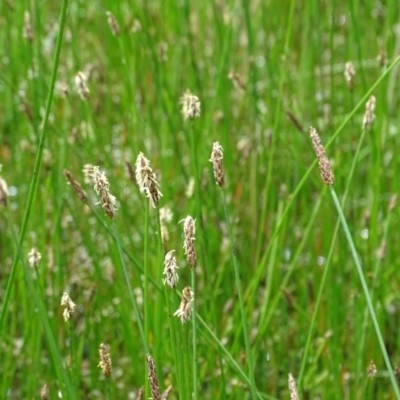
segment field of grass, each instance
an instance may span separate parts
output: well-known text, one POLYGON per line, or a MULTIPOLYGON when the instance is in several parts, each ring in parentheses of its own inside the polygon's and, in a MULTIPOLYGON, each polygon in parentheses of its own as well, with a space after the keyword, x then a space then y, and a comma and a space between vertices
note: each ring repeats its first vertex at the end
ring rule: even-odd
POLYGON ((400 215, 395 198, 400 189, 400 75, 400 3, 396 0, 337 0, 137 1, 50 0, 20 1, 2 0, 0 8, 0 399, 283 399, 400 399, 397 382, 400 378, 400 258, 398 252, 400 215), (323 183, 310 137, 311 125, 319 133, 336 180, 333 186, 323 183), (179 280, 173 289, 164 284, 164 260, 177 259, 179 280), (216 185, 211 157, 220 169, 220 154, 211 155, 215 141, 223 147, 224 186, 216 185), (185 118, 181 98, 189 90, 193 108, 195 118, 185 118), (137 168, 140 152, 150 163, 150 168, 137 168), (74 304, 60 305, 65 292, 74 304), (109 353, 112 365, 110 377, 105 353, 109 353), (182 318, 174 314, 185 303, 182 318), (288 381, 291 373, 299 393, 288 381))

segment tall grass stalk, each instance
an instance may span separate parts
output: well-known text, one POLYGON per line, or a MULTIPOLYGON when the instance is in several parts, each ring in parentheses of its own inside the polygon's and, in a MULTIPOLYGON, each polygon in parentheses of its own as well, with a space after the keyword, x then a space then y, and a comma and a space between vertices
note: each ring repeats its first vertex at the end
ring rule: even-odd
MULTIPOLYGON (((27 202, 18 240, 18 247, 22 248, 29 220, 38 183, 45 141, 47 133, 47 129, 53 97, 54 90, 57 74, 61 51, 63 35, 66 20, 66 16, 68 5, 68 0, 63 0, 59 23, 54 60, 50 82, 50 86, 47 99, 38 146, 34 168, 29 190, 27 202)), ((13 260, 10 276, 9 276, 2 306, 0 312, 0 332, 2 329, 9 302, 13 283, 15 278, 19 260, 18 253, 17 253, 13 260)))
POLYGON ((239 263, 237 258, 234 237, 231 224, 224 193, 223 190, 220 190, 221 198, 222 203, 229 236, 230 247, 233 267, 234 269, 236 289, 239 301, 239 305, 245 345, 246 359, 248 367, 248 371, 250 383, 250 388, 253 400, 257 398, 257 391, 255 379, 254 367, 252 353, 251 351, 250 338, 242 291, 242 287, 239 268, 239 263))
POLYGON ((375 330, 376 334, 391 382, 397 399, 400 400, 400 392, 387 351, 378 322, 369 291, 362 269, 361 263, 350 232, 348 225, 338 198, 334 189, 330 186, 330 192, 333 200, 350 249, 360 280, 370 314, 375 330))

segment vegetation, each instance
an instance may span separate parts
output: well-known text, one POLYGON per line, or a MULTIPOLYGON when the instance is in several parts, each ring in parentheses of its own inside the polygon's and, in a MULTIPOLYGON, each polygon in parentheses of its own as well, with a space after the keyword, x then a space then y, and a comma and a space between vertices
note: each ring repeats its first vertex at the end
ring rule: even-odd
POLYGON ((399 380, 400 260, 397 253, 399 214, 395 199, 400 190, 399 119, 400 4, 397 0, 375 1, 156 1, 4 1, 0 2, 0 39, 3 50, 0 61, 0 360, 0 398, 135 399, 400 399, 399 380))

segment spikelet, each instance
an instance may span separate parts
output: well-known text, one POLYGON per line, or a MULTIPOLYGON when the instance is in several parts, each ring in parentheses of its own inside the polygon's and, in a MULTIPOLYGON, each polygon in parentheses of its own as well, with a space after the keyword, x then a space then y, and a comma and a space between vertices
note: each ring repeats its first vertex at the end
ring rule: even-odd
POLYGON ((156 369, 154 361, 150 354, 147 354, 146 359, 147 359, 148 371, 148 378, 150 386, 150 388, 153 400, 161 400, 161 396, 159 387, 159 383, 156 371, 156 369))
POLYGON ((192 120, 200 116, 201 112, 201 104, 199 98, 191 93, 188 89, 181 97, 180 100, 181 108, 181 112, 185 120, 189 119, 192 120))
POLYGON ((72 314, 74 313, 76 305, 72 301, 69 296, 68 293, 64 292, 62 297, 61 300, 61 305, 65 307, 63 314, 64 320, 67 321, 70 319, 72 314))
POLYGON ((109 11, 107 11, 106 14, 108 18, 108 23, 110 27, 111 31, 114 36, 119 36, 120 34, 120 30, 119 25, 114 15, 114 14, 109 11))
POLYGON ((94 179, 94 189, 97 194, 100 198, 100 202, 96 204, 101 204, 107 216, 111 219, 113 218, 117 210, 116 205, 116 198, 110 193, 109 188, 109 183, 107 178, 104 172, 100 171, 99 166, 94 166, 93 171, 90 176, 94 179))
POLYGON ((40 395, 41 400, 48 400, 49 396, 49 389, 47 385, 48 384, 44 384, 44 385, 41 390, 40 395))
POLYGON ((334 184, 334 177, 329 161, 326 156, 324 149, 319 136, 314 127, 310 127, 310 136, 314 150, 318 160, 319 170, 320 168, 321 177, 324 183, 330 186, 334 184))
POLYGON ((192 305, 194 298, 194 294, 191 288, 189 287, 185 287, 182 292, 182 297, 179 309, 174 313, 174 316, 176 316, 180 318, 182 324, 187 323, 190 318, 192 311, 192 305))
POLYGON ((296 383, 291 373, 288 376, 288 384, 290 395, 291 400, 299 400, 299 396, 297 390, 296 383))
POLYGON ((6 182, 1 176, 0 179, 0 206, 7 206, 9 194, 8 187, 6 182))
POLYGON ((183 221, 179 221, 184 223, 183 229, 184 231, 184 246, 183 246, 185 254, 187 258, 188 263, 191 268, 195 268, 197 264, 197 257, 196 250, 194 245, 195 237, 195 220, 191 216, 187 216, 183 221))
POLYGON ((346 61, 344 74, 345 78, 349 91, 353 91, 354 87, 354 81, 355 71, 354 66, 352 62, 347 62, 346 61))
POLYGON ((28 254, 28 262, 29 266, 33 268, 37 268, 41 259, 41 253, 38 252, 36 248, 32 248, 30 252, 28 254))
POLYGON ((217 185, 222 188, 224 184, 225 180, 225 175, 223 167, 222 158, 223 160, 223 149, 219 142, 215 142, 214 144, 213 142, 213 147, 211 155, 211 158, 208 160, 213 163, 213 167, 214 177, 217 185))
POLYGON ((367 377, 371 379, 374 378, 377 372, 377 369, 375 364, 373 360, 371 360, 367 368, 367 377))
POLYGON ((135 166, 136 168, 135 174, 137 183, 139 187, 141 193, 144 193, 147 198, 149 198, 151 204, 154 209, 159 202, 162 195, 159 189, 159 185, 155 175, 152 170, 149 160, 145 158, 142 152, 140 152, 137 158, 135 166))
POLYGON ((110 378, 112 370, 111 358, 109 353, 107 350, 106 346, 102 343, 101 342, 99 349, 100 361, 98 365, 99 368, 101 369, 103 374, 106 379, 110 378))
POLYGON ((366 104, 366 110, 363 119, 362 127, 367 130, 370 129, 375 119, 375 115, 374 113, 376 105, 376 98, 372 94, 366 104))
POLYGON ((75 79, 75 83, 77 92, 80 96, 82 100, 87 100, 89 97, 90 92, 87 86, 87 76, 82 72, 80 71, 76 74, 75 79))
POLYGON ((24 38, 30 42, 33 42, 34 39, 32 26, 31 24, 31 20, 29 11, 25 11, 24 16, 23 35, 24 38))
POLYGON ((83 189, 79 182, 72 176, 71 172, 65 169, 64 172, 64 174, 68 181, 71 185, 78 196, 82 201, 87 202, 88 198, 86 193, 83 189))
POLYGON ((163 279, 163 284, 169 286, 172 290, 176 287, 179 280, 179 277, 176 271, 179 267, 178 267, 176 258, 175 254, 175 250, 172 250, 165 255, 163 275, 167 276, 163 279))

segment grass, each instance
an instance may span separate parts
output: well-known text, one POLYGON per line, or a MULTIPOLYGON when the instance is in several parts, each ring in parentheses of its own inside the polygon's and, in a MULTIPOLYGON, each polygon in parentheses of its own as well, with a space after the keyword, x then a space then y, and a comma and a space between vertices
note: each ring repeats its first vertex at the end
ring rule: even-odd
POLYGON ((154 359, 161 393, 171 385, 170 399, 274 399, 289 398, 288 377, 290 372, 298 384, 299 398, 399 399, 395 368, 400 365, 398 332, 399 316, 399 258, 397 252, 399 214, 391 199, 400 191, 399 164, 396 150, 399 146, 399 73, 400 37, 396 29, 400 7, 397 1, 282 2, 278 1, 129 2, 65 0, 61 2, 0 2, 0 38, 3 50, 0 72, 0 151, 1 177, 9 186, 8 206, 0 206, 0 398, 38 398, 43 385, 48 384, 51 399, 60 392, 64 398, 133 398, 143 386, 146 398, 153 396, 148 379, 147 354, 154 359), (141 151, 150 161, 163 195, 154 209, 127 170, 141 151), (118 208, 112 221, 104 214, 92 184, 86 183, 82 170, 85 164, 98 165, 106 174, 118 208), (335 175, 334 190, 323 186, 308 133, 310 125, 318 130, 335 175), (189 268, 183 248, 182 220, 190 214, 196 221, 195 247, 198 256, 196 269, 189 268), (210 158, 212 146, 218 140, 224 150, 225 187, 221 190, 215 183, 210 158), (179 280, 176 290, 162 285, 164 254, 176 250, 179 280), (191 121, 181 117, 179 98, 188 89, 201 100, 201 116, 191 121), (173 314, 179 308, 184 287, 192 287, 195 299, 191 320, 184 324, 173 314), (365 105, 372 93, 376 98, 375 121, 369 131, 361 129, 365 105), (104 343, 112 359, 111 379, 105 379, 99 366, 99 344, 104 343), (71 320, 65 323, 60 302, 65 290, 77 306, 71 320), (87 203, 80 200, 63 175, 67 168, 88 194, 87 203), (82 100, 74 87, 77 71, 86 74, 90 97, 82 100), (356 70, 353 92, 348 89, 344 76, 345 62, 352 61, 356 70), (42 255, 37 270, 29 267, 28 254, 34 246, 42 255), (114 36, 107 22, 107 10, 115 15, 121 35, 114 36), (159 224, 160 207, 168 207, 173 216, 159 224), (367 369, 372 359, 378 371, 373 378, 367 378, 367 369), (32 41, 26 35, 26 11, 30 14, 32 41), (165 228, 169 238, 160 239, 165 228))

